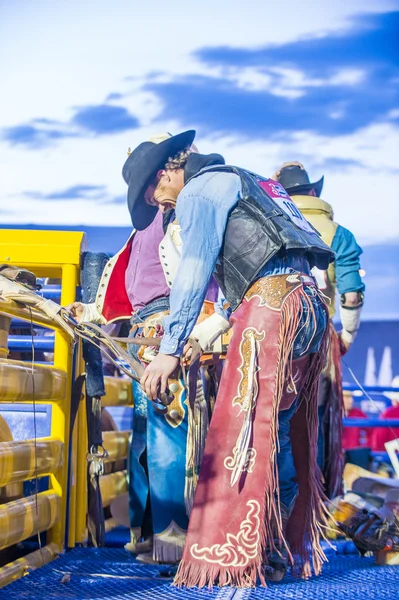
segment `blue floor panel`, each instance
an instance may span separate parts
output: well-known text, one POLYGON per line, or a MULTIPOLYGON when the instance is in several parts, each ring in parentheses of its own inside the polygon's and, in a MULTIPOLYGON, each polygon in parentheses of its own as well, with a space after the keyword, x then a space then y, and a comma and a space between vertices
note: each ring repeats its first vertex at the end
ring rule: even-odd
MULTIPOLYGON (((324 567, 322 575, 306 581, 294 578, 290 575, 281 583, 251 590, 227 588, 180 590, 171 586, 171 580, 160 576, 160 568, 142 564, 120 546, 100 549, 86 548, 77 548, 66 553, 57 560, 0 590, 0 600, 132 600, 136 599, 151 600, 181 600, 187 598, 234 600, 255 599, 286 600, 399 600, 399 567, 377 567, 373 558, 360 558, 349 541, 337 544, 339 553, 326 549, 329 561, 324 567)), ((120 544, 126 536, 126 530, 116 530, 107 540, 108 545, 111 541, 120 544)))

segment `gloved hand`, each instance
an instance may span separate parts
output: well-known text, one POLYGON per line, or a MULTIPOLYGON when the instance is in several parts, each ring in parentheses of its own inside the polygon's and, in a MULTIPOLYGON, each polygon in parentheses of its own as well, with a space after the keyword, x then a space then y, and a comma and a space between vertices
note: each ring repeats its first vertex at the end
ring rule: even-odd
POLYGON ((338 335, 340 348, 340 352, 341 356, 344 356, 349 350, 352 343, 351 334, 350 334, 344 330, 338 333, 338 335))
POLYGON ((91 322, 97 324, 106 324, 106 320, 99 312, 96 307, 95 303, 85 304, 81 302, 75 302, 65 307, 71 314, 75 318, 78 323, 85 322, 91 322))
POLYGON ((230 329, 230 325, 229 321, 216 312, 209 317, 205 319, 194 327, 192 332, 190 338, 198 340, 202 350, 205 351, 209 350, 218 337, 230 329))

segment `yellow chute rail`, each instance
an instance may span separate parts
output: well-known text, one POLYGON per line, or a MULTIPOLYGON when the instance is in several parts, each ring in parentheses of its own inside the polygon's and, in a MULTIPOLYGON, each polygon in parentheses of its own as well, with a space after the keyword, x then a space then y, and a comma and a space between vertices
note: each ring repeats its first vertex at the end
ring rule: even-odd
MULTIPOLYGON (((73 382, 78 373, 84 370, 80 347, 50 319, 16 302, 2 298, 0 289, 0 589, 12 581, 49 562, 65 549, 84 543, 87 538, 87 457, 88 447, 85 403, 81 401, 72 433, 70 432, 71 394, 73 382), (31 412, 35 426, 37 411, 44 406, 51 406, 51 423, 49 435, 41 437, 36 436, 36 427, 32 439, 14 439, 7 421, 7 410, 10 407, 31 412), (21 542, 24 549, 23 555, 19 556, 21 542)), ((43 289, 44 296, 55 300, 64 306, 75 300, 80 276, 81 255, 86 249, 85 234, 81 232, 2 230, 0 242, 0 263, 26 268, 48 283, 43 289)), ((104 446, 108 452, 104 474, 99 482, 105 509, 119 495, 127 491, 126 470, 115 471, 113 464, 126 465, 129 431, 109 431, 104 433, 104 446)), ((133 405, 132 388, 130 379, 105 377, 106 395, 102 400, 103 407, 133 405)), ((107 532, 117 524, 112 519, 107 519, 105 527, 107 532)))

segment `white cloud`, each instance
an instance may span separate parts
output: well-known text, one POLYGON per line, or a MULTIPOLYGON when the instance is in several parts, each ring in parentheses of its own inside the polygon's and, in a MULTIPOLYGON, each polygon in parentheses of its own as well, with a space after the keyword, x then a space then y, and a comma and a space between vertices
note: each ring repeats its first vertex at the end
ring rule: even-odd
POLYGON ((337 120, 341 119, 345 117, 345 110, 342 108, 338 109, 337 109, 328 113, 330 118, 337 120))

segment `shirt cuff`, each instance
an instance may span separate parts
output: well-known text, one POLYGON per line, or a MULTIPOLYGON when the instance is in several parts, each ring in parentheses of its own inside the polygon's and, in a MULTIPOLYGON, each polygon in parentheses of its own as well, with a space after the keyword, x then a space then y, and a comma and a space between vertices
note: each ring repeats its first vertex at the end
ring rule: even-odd
POLYGON ((174 338, 167 334, 164 334, 161 342, 159 351, 164 354, 171 355, 178 357, 180 357, 183 353, 185 342, 180 342, 174 338))

